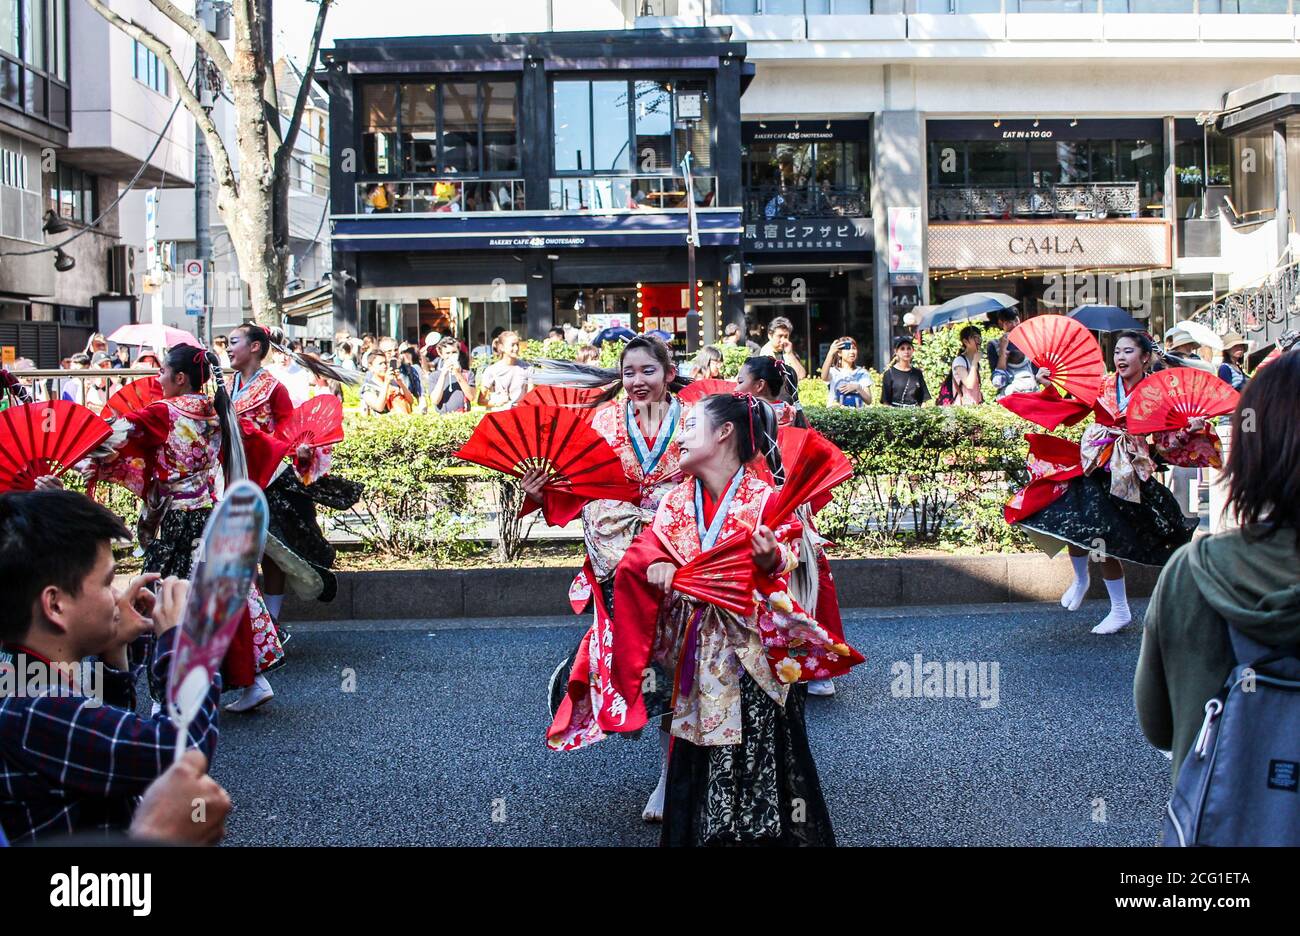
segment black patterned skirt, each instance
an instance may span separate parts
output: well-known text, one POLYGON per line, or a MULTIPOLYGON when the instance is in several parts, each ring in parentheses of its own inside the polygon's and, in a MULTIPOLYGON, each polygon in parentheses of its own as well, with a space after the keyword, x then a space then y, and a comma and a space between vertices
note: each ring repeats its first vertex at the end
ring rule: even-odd
MULTIPOLYGON (((164 577, 191 578, 193 558, 212 512, 211 506, 190 510, 169 509, 163 515, 156 534, 144 549, 143 568, 144 573, 157 573, 164 577)), ((128 647, 128 658, 131 665, 149 664, 155 639, 153 634, 143 634, 128 647)), ((149 674, 151 695, 155 699, 162 699, 162 686, 154 683, 151 668, 149 674)))
POLYGON ((745 673, 741 677, 742 743, 723 746, 698 746, 674 737, 670 754, 661 845, 670 846, 833 846, 836 842, 806 733, 804 708, 807 694, 792 686, 784 707, 777 704, 745 673))
POLYGON ((1177 548, 1190 541, 1198 523, 1195 518, 1186 518, 1172 493, 1153 477, 1140 483, 1140 502, 1135 503, 1110 495, 1110 471, 1097 471, 1068 481, 1068 490, 1051 504, 1020 522, 1021 526, 1089 551, 1096 550, 1109 557, 1144 565, 1163 566, 1177 548))
POLYGON ((336 550, 325 537, 318 523, 316 512, 317 505, 337 510, 349 510, 360 498, 364 488, 361 484, 328 474, 309 485, 304 485, 293 470, 284 469, 265 490, 269 514, 268 532, 289 550, 310 565, 313 571, 320 576, 323 586, 318 600, 332 601, 337 589, 337 580, 330 569, 336 557, 336 550))

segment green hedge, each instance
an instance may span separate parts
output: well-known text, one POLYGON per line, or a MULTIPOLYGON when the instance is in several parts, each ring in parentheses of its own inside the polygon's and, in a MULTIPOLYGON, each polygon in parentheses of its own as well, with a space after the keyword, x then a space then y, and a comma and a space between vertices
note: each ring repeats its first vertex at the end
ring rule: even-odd
MULTIPOLYGON (((833 541, 860 541, 879 548, 901 547, 911 543, 999 550, 1023 548, 1025 539, 1002 521, 1001 508, 1012 489, 1025 481, 1026 433, 1036 428, 1000 407, 850 408, 807 406, 809 421, 854 460, 855 476, 839 488, 832 503, 819 515, 819 529, 833 541)), ((365 484, 368 491, 352 525, 372 548, 394 554, 421 553, 452 557, 460 547, 460 536, 476 527, 497 502, 512 503, 519 495, 513 482, 471 486, 473 480, 497 481, 499 476, 460 463, 453 454, 469 436, 481 413, 452 416, 392 416, 349 419, 346 439, 334 449, 334 471, 365 484)), ((518 548, 518 527, 506 529, 501 558, 513 558, 518 548)), ((1068 431, 1076 438, 1082 426, 1068 431)))

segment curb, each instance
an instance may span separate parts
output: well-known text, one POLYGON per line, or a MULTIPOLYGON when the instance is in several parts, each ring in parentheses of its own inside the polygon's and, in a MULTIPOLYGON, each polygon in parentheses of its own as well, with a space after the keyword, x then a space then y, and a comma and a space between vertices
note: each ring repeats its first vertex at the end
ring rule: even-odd
MULTIPOLYGON (((578 567, 453 570, 401 570, 338 573, 338 592, 333 602, 301 601, 291 594, 286 597, 282 615, 286 621, 334 621, 487 618, 572 615, 567 592, 578 567)), ((831 569, 842 608, 972 605, 1056 601, 1073 578, 1070 564, 1061 557, 1053 559, 1041 554, 1012 554, 987 556, 832 560, 831 569)), ((1160 572, 1156 567, 1126 566, 1129 598, 1149 597, 1160 572)), ((1095 569, 1088 598, 1107 597, 1099 571, 1095 569)))

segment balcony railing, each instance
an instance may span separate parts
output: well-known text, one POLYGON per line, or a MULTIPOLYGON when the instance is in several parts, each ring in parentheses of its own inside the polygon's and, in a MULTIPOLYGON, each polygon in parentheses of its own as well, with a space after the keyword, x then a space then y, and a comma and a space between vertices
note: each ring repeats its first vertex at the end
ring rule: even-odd
POLYGON ((454 177, 416 181, 364 182, 356 183, 356 213, 408 213, 512 211, 525 209, 524 181, 520 179, 500 179, 472 180, 454 177))
POLYGON ((745 220, 754 222, 811 217, 870 217, 869 194, 860 188, 847 188, 825 187, 812 189, 772 187, 747 188, 745 196, 745 220))
POLYGON ((931 186, 929 194, 929 215, 932 220, 949 220, 1022 217, 1095 218, 1120 217, 1138 217, 1143 210, 1138 183, 1097 183, 1031 187, 931 186))
MULTIPOLYGON (((550 179, 550 209, 556 211, 610 211, 652 208, 685 208, 687 204, 687 191, 684 177, 667 176, 608 176, 604 177, 556 177, 550 179)), ((715 176, 693 176, 693 182, 696 207, 709 207, 715 203, 717 181, 715 176)))

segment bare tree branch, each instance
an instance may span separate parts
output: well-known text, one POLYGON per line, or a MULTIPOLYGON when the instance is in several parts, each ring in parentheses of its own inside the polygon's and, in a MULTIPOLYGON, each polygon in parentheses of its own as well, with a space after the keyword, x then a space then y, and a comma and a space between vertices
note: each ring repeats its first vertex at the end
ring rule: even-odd
POLYGON ((319 0, 319 6, 308 54, 308 58, 297 94, 290 122, 279 150, 276 155, 276 170, 277 178, 286 177, 286 171, 301 124, 314 79, 313 74, 316 64, 327 14, 333 0, 319 0))
POLYGON ((153 6, 174 23, 183 28, 204 50, 207 55, 220 70, 223 76, 228 74, 231 64, 229 57, 219 40, 207 30, 200 20, 176 6, 169 0, 150 0, 153 6))
POLYGON ((189 78, 183 73, 172 54, 170 47, 150 31, 120 16, 100 0, 85 0, 88 4, 109 22, 153 52, 164 65, 183 103, 203 133, 212 157, 219 182, 230 185, 234 194, 238 194, 238 184, 231 167, 229 155, 217 129, 209 114, 204 108, 189 83, 189 78))

